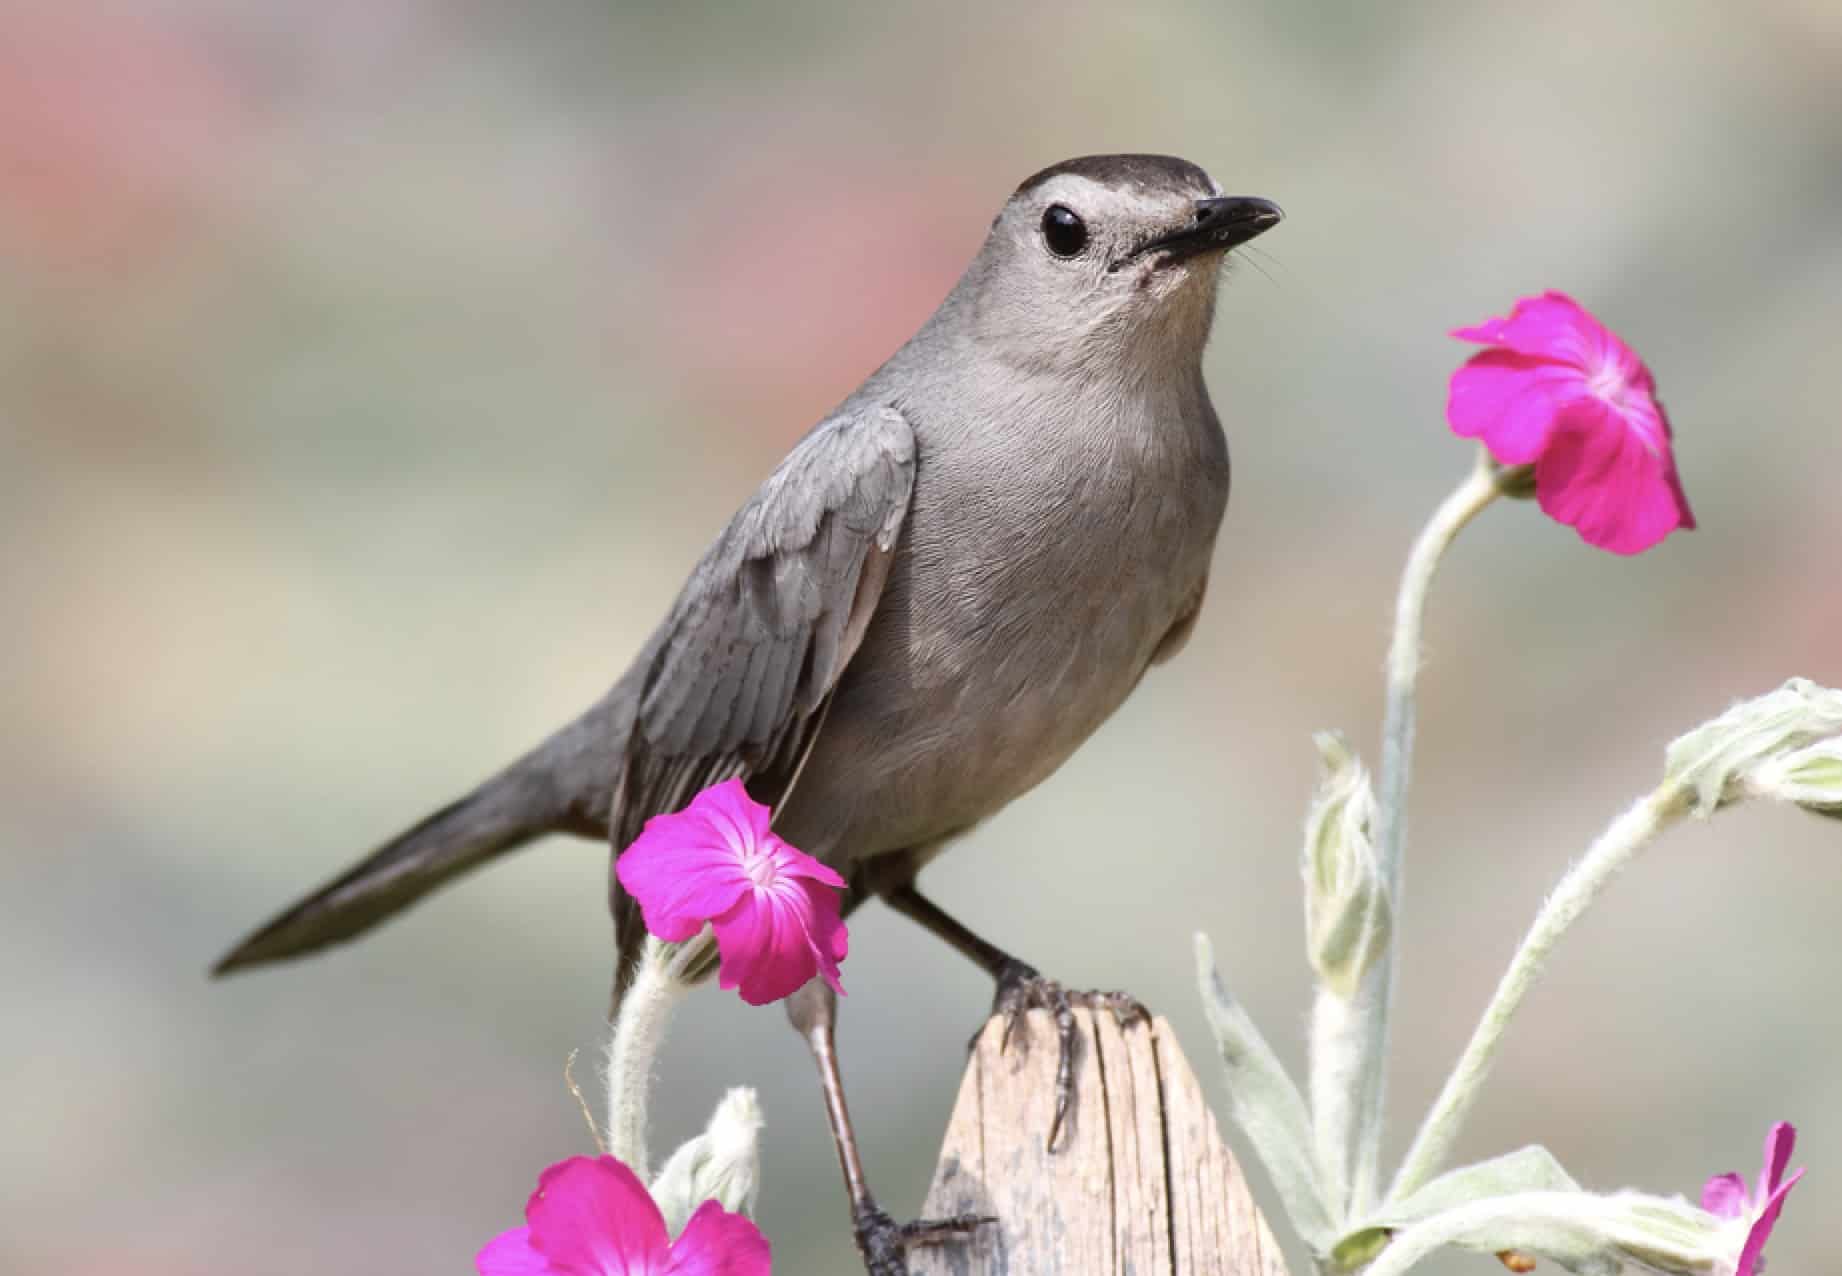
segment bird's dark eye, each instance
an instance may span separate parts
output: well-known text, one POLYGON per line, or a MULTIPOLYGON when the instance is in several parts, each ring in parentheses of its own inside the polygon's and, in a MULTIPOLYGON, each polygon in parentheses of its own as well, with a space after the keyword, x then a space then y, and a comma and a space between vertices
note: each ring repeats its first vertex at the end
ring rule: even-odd
POLYGON ((1063 205, 1052 205, 1045 211, 1042 221, 1042 231, 1046 245, 1052 253, 1059 257, 1070 258, 1078 255, 1087 244, 1088 232, 1085 223, 1075 212, 1063 205))

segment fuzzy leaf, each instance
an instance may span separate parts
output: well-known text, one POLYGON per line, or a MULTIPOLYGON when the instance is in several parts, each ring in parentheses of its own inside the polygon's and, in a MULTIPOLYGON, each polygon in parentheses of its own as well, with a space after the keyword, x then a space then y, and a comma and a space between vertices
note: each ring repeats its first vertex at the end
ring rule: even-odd
POLYGON ((1607 1196, 1577 1191, 1535 1190, 1473 1201, 1427 1217, 1394 1233, 1386 1249, 1368 1267, 1364 1276, 1401 1276, 1436 1249, 1457 1246, 1493 1254, 1512 1249, 1545 1258, 1581 1276, 1614 1276, 1626 1262, 1673 1276, 1707 1276, 1730 1267, 1733 1257, 1720 1220, 1682 1200, 1625 1192, 1607 1196))
POLYGON ((1195 937, 1198 974, 1205 1010, 1226 1067, 1228 1082, 1228 1116, 1247 1136, 1277 1190, 1294 1229, 1317 1254, 1326 1253, 1338 1230, 1342 1207, 1326 1191, 1324 1174, 1314 1155, 1309 1112, 1299 1090, 1245 1010, 1230 997, 1217 972, 1209 939, 1200 933, 1195 937))
POLYGON ((1532 1145, 1486 1161, 1447 1171, 1399 1202, 1383 1208, 1373 1222, 1394 1230, 1472 1202, 1527 1191, 1580 1191, 1579 1186, 1544 1147, 1532 1145))

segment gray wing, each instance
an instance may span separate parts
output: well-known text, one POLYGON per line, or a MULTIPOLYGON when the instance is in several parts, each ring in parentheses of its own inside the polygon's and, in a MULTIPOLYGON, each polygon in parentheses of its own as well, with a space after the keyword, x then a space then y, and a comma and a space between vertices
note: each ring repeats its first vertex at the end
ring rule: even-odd
MULTIPOLYGON (((733 776, 744 776, 757 799, 777 804, 797 773, 839 678, 854 653, 875 610, 908 509, 915 468, 915 440, 907 420, 894 408, 881 406, 848 412, 825 421, 805 437, 736 516, 700 561, 654 641, 634 723, 614 792, 609 830, 617 853, 636 837, 647 818, 681 808, 702 788, 733 776)), ((623 972, 637 946, 639 929, 617 883, 611 887, 623 972)))

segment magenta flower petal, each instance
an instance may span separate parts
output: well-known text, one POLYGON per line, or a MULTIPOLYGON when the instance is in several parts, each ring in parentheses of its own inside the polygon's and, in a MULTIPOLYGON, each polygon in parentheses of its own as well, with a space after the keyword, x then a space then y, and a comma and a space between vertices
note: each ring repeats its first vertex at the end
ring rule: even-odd
POLYGON ((848 931, 842 920, 839 896, 830 894, 811 881, 801 883, 809 898, 808 930, 818 953, 821 968, 836 991, 842 991, 838 978, 838 965, 848 954, 848 931))
POLYGON ((810 881, 785 882, 784 892, 765 893, 751 904, 739 905, 731 914, 717 920, 714 926, 720 953, 719 987, 738 990, 744 1001, 757 1006, 788 996, 816 976, 822 977, 834 991, 844 994, 839 964, 848 953, 848 935, 837 895, 810 881))
POLYGON ((618 1160, 605 1155, 598 1158, 573 1157, 546 1170, 526 1210, 532 1248, 548 1259, 553 1269, 571 1276, 654 1276, 663 1269, 669 1252, 668 1233, 659 1209, 633 1172, 618 1160))
POLYGON ((733 778, 702 790, 692 801, 686 811, 703 816, 714 826, 721 830, 728 845, 737 848, 762 843, 771 833, 771 812, 769 807, 751 800, 741 779, 733 778))
POLYGON ((1738 1218, 1746 1212, 1748 1196, 1744 1181, 1737 1173, 1727 1173, 1709 1179, 1704 1186, 1702 1194, 1702 1208, 1719 1217, 1728 1218, 1738 1218))
POLYGON ((1682 498, 1669 453, 1652 451, 1637 434, 1612 420, 1613 410, 1593 399, 1580 399, 1558 417, 1556 431, 1536 464, 1536 495, 1541 509, 1557 521, 1573 527, 1587 544, 1628 556, 1652 547, 1678 527, 1693 527, 1693 517, 1682 498))
POLYGON ((1781 1213, 1784 1201, 1789 1192, 1803 1176, 1804 1171, 1800 1169, 1792 1174, 1769 1195, 1762 1210, 1750 1229, 1735 1270, 1735 1276, 1755 1276, 1763 1267, 1762 1256, 1765 1245, 1781 1213))
POLYGON ((791 880, 787 883, 792 889, 779 900, 775 924, 790 932, 797 928, 798 941, 789 937, 784 940, 791 970, 796 967, 802 976, 801 984, 818 974, 836 992, 843 994, 839 963, 848 947, 846 931, 841 919, 838 897, 810 881, 791 880))
POLYGON ((1541 296, 1519 299, 1508 318, 1488 320, 1485 324, 1455 330, 1451 335, 1459 339, 1505 348, 1521 354, 1584 368, 1601 361, 1602 353, 1613 346, 1622 351, 1623 344, 1570 296, 1552 289, 1541 296))
POLYGON ((1758 1199, 1765 1199, 1778 1190, 1794 1148, 1796 1136, 1795 1127, 1787 1122, 1778 1122, 1769 1130, 1765 1140, 1761 1172, 1757 1192, 1758 1199))
POLYGON ((643 832, 616 859, 616 873, 623 888, 639 902, 644 923, 651 934, 670 942, 683 942, 695 936, 709 919, 728 910, 752 888, 736 855, 725 847, 701 843, 694 838, 695 829, 660 823, 683 817, 667 816, 649 820, 643 832))
POLYGON ((545 1272, 561 1276, 770 1276, 769 1244, 751 1221, 708 1200, 694 1213, 676 1243, 669 1242, 664 1220, 656 1204, 628 1167, 609 1156, 592 1159, 577 1156, 546 1169, 526 1209, 528 1226, 504 1232, 481 1250, 475 1261, 481 1276, 533 1276, 545 1272))
POLYGON ((1756 1276, 1763 1267, 1763 1250, 1780 1215, 1785 1198, 1805 1172, 1801 1169, 1786 1177, 1785 1170, 1795 1144, 1795 1128, 1788 1123, 1775 1123, 1765 1141, 1763 1164, 1754 1193, 1749 1194, 1740 1175, 1731 1173, 1709 1179, 1702 1190, 1702 1206, 1715 1216, 1748 1222, 1747 1230, 1731 1276, 1756 1276))
POLYGON ((1486 345, 1501 345, 1503 330, 1508 321, 1501 318, 1492 318, 1481 324, 1462 327, 1451 330, 1448 335, 1455 339, 1486 345))
POLYGON ((847 885, 840 874, 772 833, 770 809, 749 798, 741 780, 732 779, 704 790, 682 812, 649 820, 640 836, 618 858, 616 869, 621 884, 638 901, 649 932, 674 943, 694 936, 706 922, 713 924, 718 946, 720 987, 738 989, 745 1000, 758 1005, 787 996, 817 974, 842 993, 838 964, 849 948, 838 893, 847 885))
POLYGON ((800 919, 798 907, 785 904, 774 893, 762 892, 714 922, 720 957, 719 987, 738 990, 744 1002, 759 1006, 788 996, 818 973, 818 961, 800 919))
POLYGON ((775 839, 784 853, 777 859, 777 865, 781 872, 792 878, 802 879, 838 890, 845 888, 847 882, 840 874, 820 861, 799 851, 783 841, 775 839))
POLYGON ((1510 466, 1535 462, 1547 444, 1557 415, 1569 402, 1585 393, 1585 377, 1577 370, 1500 348, 1477 353, 1450 378, 1447 412, 1453 431, 1462 437, 1482 439, 1497 461, 1510 466))
POLYGON ((481 1249, 476 1257, 476 1267, 481 1276, 541 1276, 552 1271, 549 1261, 530 1245, 530 1227, 520 1226, 501 1234, 481 1249))
POLYGON ((1785 1198, 1805 1172, 1801 1169, 1786 1177, 1785 1171, 1795 1143, 1795 1128, 1788 1122, 1779 1122, 1772 1127, 1765 1140, 1762 1167, 1752 1205, 1758 1211, 1749 1231, 1736 1268, 1735 1276, 1752 1276, 1760 1268, 1763 1250, 1781 1212, 1785 1198))
POLYGON ((752 885, 742 866, 745 852, 767 834, 764 826, 757 834, 754 821, 737 804, 750 804, 739 780, 731 780, 700 793, 684 811, 648 820, 641 834, 617 857, 616 872, 621 885, 639 902, 648 931, 669 942, 681 942, 694 936, 709 919, 728 910, 752 885))
POLYGON ((715 1201, 706 1201, 694 1212, 671 1250, 670 1260, 661 1276, 771 1276, 771 1249, 768 1241, 751 1221, 739 1214, 727 1212, 715 1201))
POLYGON ((1673 459, 1671 431, 1647 368, 1619 338, 1564 293, 1551 292, 1518 301, 1510 316, 1452 332, 1454 337, 1489 345, 1452 374, 1446 414, 1454 434, 1480 439, 1498 462, 1507 465, 1534 464, 1538 505, 1551 517, 1575 528, 1587 543, 1622 554, 1637 553, 1658 543, 1672 531, 1696 526, 1673 459))

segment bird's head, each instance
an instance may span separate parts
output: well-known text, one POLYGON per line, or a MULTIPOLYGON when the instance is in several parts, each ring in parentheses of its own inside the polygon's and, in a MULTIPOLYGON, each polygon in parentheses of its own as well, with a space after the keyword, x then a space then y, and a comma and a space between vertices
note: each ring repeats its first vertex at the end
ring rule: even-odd
POLYGON ((1047 168, 1026 180, 1005 204, 965 282, 975 330, 1008 361, 1052 372, 1123 364, 1129 369, 1154 369, 1171 361, 1195 363, 1206 341, 1218 276, 1227 253, 1280 222, 1281 210, 1267 199, 1227 195, 1200 167, 1178 158, 1153 155, 1110 155, 1077 158, 1047 168))

